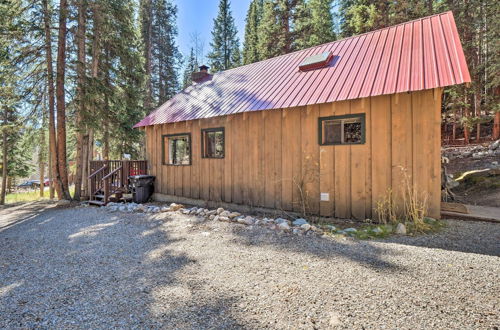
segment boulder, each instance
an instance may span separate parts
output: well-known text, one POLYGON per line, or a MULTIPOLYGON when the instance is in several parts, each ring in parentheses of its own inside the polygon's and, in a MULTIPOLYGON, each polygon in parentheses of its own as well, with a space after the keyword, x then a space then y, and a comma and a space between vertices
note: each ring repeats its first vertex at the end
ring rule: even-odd
POLYGON ((215 220, 213 219, 217 216, 213 214, 211 214, 210 216, 209 214, 209 218, 208 216, 209 220, 215 220))
POLYGON ((404 224, 400 223, 399 222, 395 230, 396 235, 397 234, 404 235, 406 235, 406 226, 404 224))
POLYGON ((231 220, 227 217, 221 216, 218 216, 218 221, 228 222, 231 220))
POLYGON ((380 227, 376 227, 372 229, 372 232, 376 234, 379 234, 383 232, 383 231, 380 227))
POLYGON ((232 212, 227 215, 231 218, 233 218, 241 216, 241 213, 237 212, 232 212))
POLYGON ((309 224, 308 223, 305 219, 301 218, 299 218, 293 221, 293 223, 294 226, 301 226, 305 224, 309 224))
POLYGON ((303 233, 303 231, 299 228, 294 228, 292 232, 293 234, 298 235, 302 235, 303 233))
POLYGON ((216 213, 220 215, 223 211, 224 213, 224 209, 222 208, 218 208, 216 211, 216 213))
POLYGON ((215 215, 217 212, 217 210, 208 210, 204 213, 207 213, 205 214, 209 216, 211 215, 215 215))

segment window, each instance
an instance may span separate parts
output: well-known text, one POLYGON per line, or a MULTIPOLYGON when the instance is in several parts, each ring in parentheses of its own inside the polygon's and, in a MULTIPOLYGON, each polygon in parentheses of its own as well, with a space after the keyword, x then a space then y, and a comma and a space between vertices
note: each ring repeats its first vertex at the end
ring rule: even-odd
POLYGON ((365 114, 354 114, 352 115, 347 115, 327 117, 323 117, 319 118, 319 145, 331 145, 354 144, 365 144, 365 114))
POLYGON ((225 140, 224 132, 224 128, 212 128, 208 129, 202 129, 202 135, 201 133, 202 143, 202 158, 224 158, 224 138, 225 140))
POLYGON ((163 164, 168 165, 191 165, 191 138, 189 132, 184 134, 163 135, 163 164))

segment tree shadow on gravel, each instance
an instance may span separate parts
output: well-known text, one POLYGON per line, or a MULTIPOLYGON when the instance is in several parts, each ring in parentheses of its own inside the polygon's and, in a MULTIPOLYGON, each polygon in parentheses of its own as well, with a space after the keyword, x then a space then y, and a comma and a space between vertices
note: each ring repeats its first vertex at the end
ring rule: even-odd
POLYGON ((385 256, 400 254, 393 249, 387 248, 382 248, 367 241, 363 241, 351 240, 343 242, 336 239, 327 239, 315 236, 298 236, 290 234, 280 233, 260 228, 253 230, 247 230, 243 228, 236 227, 231 230, 236 237, 235 242, 244 246, 260 245, 264 244, 283 251, 288 251, 302 253, 328 260, 339 259, 348 259, 369 268, 380 270, 388 273, 405 271, 406 268, 383 259, 385 256))
POLYGON ((410 246, 424 247, 428 248, 445 250, 494 256, 500 256, 500 224, 484 222, 472 222, 457 220, 447 220, 447 226, 439 232, 430 234, 420 235, 412 237, 408 236, 392 236, 380 242, 387 243, 392 243, 410 246))
MULTIPOLYGON (((0 233, 0 315, 7 316, 0 319, 0 328, 19 327, 35 328, 40 327, 72 327, 76 325, 94 328, 169 327, 168 322, 184 322, 175 317, 180 313, 174 308, 158 314, 154 311, 164 304, 169 305, 173 293, 186 285, 176 275, 188 265, 196 265, 196 261, 170 247, 181 238, 174 238, 165 226, 165 220, 152 218, 141 214, 113 214, 102 210, 89 208, 83 209, 50 210, 39 214, 0 233), (165 302, 161 297, 165 294, 165 302)), ((213 308, 215 316, 219 310, 229 314, 230 298, 214 297, 213 302, 207 304, 194 300, 185 302, 194 313, 200 314, 213 308)), ((225 317, 226 325, 237 325, 237 321, 225 317)), ((214 322, 222 320, 215 317, 214 322)))

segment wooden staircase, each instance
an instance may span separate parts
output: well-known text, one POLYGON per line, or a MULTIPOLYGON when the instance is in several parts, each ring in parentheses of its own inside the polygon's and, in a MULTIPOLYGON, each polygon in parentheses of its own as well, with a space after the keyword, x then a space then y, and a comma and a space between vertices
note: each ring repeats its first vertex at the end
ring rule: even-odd
POLYGON ((112 161, 91 161, 90 165, 92 174, 89 176, 90 196, 89 204, 100 206, 104 206, 110 202, 128 202, 133 198, 130 196, 131 190, 128 177, 132 175, 147 174, 147 165, 146 161, 112 161))

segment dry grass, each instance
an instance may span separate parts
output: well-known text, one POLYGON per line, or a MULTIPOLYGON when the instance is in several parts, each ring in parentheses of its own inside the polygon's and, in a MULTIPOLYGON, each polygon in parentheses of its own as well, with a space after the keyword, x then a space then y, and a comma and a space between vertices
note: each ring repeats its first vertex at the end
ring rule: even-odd
POLYGON ((402 208, 398 207, 392 189, 389 189, 386 193, 376 204, 376 212, 379 223, 388 224, 386 223, 395 224, 400 222, 405 224, 415 232, 425 232, 431 229, 430 225, 424 221, 428 208, 428 197, 427 193, 419 191, 416 186, 412 184, 411 178, 406 169, 401 167, 401 170, 403 174, 403 182, 402 197, 402 208))

